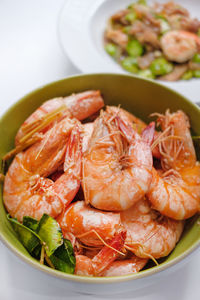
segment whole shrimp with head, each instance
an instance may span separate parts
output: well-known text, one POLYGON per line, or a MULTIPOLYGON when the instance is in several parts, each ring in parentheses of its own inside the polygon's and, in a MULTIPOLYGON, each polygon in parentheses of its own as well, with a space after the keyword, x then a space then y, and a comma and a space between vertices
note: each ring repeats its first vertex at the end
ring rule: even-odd
POLYGON ((53 217, 57 217, 62 211, 74 198, 80 186, 81 164, 81 155, 80 126, 77 120, 65 118, 46 132, 41 141, 36 143, 26 150, 17 154, 11 164, 5 177, 4 188, 3 194, 5 207, 9 213, 21 222, 24 216, 30 216, 39 220, 43 214, 46 213, 53 217), (47 177, 58 169, 59 166, 64 166, 64 172, 55 182, 47 177))
POLYGON ((124 210, 130 207, 136 202, 143 197, 148 190, 151 181, 152 159, 152 154, 149 144, 138 135, 130 125, 126 123, 117 115, 102 111, 100 117, 95 121, 94 128, 90 141, 89 146, 83 157, 83 173, 82 186, 86 202, 99 209, 113 211, 119 211, 124 210))
POLYGON ((166 111, 165 115, 160 114, 156 114, 158 117, 158 123, 161 127, 163 132, 161 133, 156 142, 159 146, 161 157, 161 164, 162 168, 159 170, 152 169, 152 173, 153 175, 151 185, 147 195, 153 207, 164 215, 179 220, 186 219, 192 216, 199 211, 200 207, 200 165, 196 158, 194 146, 189 128, 190 126, 188 117, 186 116, 184 112, 180 111, 173 113, 166 111))
POLYGON ((101 274, 120 254, 124 255, 124 253, 122 252, 126 236, 126 232, 122 226, 119 213, 101 211, 86 205, 85 201, 78 201, 71 204, 57 219, 62 229, 62 231, 65 237, 71 235, 75 238, 78 251, 76 251, 76 265, 75 274, 79 275, 94 276, 101 276, 101 274))

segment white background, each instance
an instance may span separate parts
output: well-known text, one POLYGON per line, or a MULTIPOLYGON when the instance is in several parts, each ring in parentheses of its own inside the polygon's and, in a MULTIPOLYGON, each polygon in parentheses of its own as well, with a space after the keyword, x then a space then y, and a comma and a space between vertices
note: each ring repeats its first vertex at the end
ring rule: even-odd
MULTIPOLYGON (((59 12, 63 4, 63 0, 0 0, 0 115, 11 105, 25 94, 30 91, 44 84, 79 72, 70 62, 62 52, 57 37, 57 21, 59 12)), ((107 297, 82 295, 66 289, 64 284, 58 288, 53 280, 19 261, 16 257, 7 250, 4 245, 0 241, 0 300, 19 300, 69 299, 115 299, 158 300, 174 300, 178 299, 185 300, 196 300, 200 299, 200 251, 181 269, 148 287, 141 290, 134 291, 107 297)))

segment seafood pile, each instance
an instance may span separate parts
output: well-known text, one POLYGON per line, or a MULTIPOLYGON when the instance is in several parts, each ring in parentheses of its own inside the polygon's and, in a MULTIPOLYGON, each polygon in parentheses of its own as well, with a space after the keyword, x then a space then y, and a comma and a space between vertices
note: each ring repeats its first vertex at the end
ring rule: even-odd
POLYGON ((109 55, 127 71, 140 76, 152 79, 158 79, 167 81, 188 80, 194 77, 199 79, 200 75, 200 21, 196 18, 191 17, 187 9, 172 1, 162 4, 158 2, 148 6, 145 0, 140 0, 130 5, 125 9, 119 11, 110 17, 104 36, 105 49, 109 55))
POLYGON ((103 110, 104 102, 99 91, 85 91, 68 97, 51 99, 43 103, 22 125, 18 131, 15 140, 16 148, 4 156, 4 161, 14 156, 5 176, 3 196, 5 206, 9 214, 8 218, 12 223, 23 244, 34 257, 39 257, 41 264, 45 261, 48 265, 61 271, 89 276, 116 276, 139 272, 147 263, 149 259, 157 263, 157 259, 167 256, 174 248, 181 236, 184 226, 184 220, 191 217, 199 211, 200 201, 200 165, 197 160, 190 130, 189 119, 183 111, 170 113, 168 109, 164 114, 153 113, 157 121, 147 124, 129 112, 119 107, 107 106, 103 110))

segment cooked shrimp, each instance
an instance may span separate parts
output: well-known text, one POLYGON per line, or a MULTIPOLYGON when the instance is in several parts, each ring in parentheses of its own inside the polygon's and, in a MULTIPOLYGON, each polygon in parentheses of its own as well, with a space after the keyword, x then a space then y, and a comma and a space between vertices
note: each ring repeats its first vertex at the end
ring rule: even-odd
POLYGON ((158 138, 159 146, 161 157, 162 169, 165 171, 172 169, 179 170, 184 168, 193 167, 196 162, 196 156, 194 147, 190 131, 190 126, 189 119, 183 111, 178 111, 174 113, 170 113, 168 109, 165 114, 151 114, 157 116, 158 115, 157 124, 160 125, 163 133, 158 138))
POLYGON ((115 114, 117 115, 127 123, 129 123, 131 125, 135 124, 135 130, 139 133, 141 133, 144 128, 148 125, 139 118, 129 112, 124 109, 120 108, 122 107, 110 106, 106 106, 106 111, 111 114, 115 114))
POLYGON ((82 142, 82 152, 84 153, 88 148, 89 142, 92 135, 92 133, 94 128, 94 124, 92 121, 91 123, 87 123, 82 125, 83 130, 82 131, 82 137, 83 135, 82 142))
POLYGON ((123 248, 126 236, 126 232, 125 231, 121 231, 113 237, 113 238, 108 244, 110 247, 105 246, 101 249, 97 255, 96 255, 91 259, 86 256, 82 255, 77 255, 76 258, 76 263, 75 274, 79 275, 92 276, 102 276, 101 274, 108 266, 112 264, 115 259, 119 256, 118 252, 123 248))
MULTIPOLYGON (((111 106, 107 106, 106 109, 107 112, 110 113, 118 115, 124 122, 131 125, 137 132, 137 133, 142 134, 143 137, 148 140, 149 140, 150 145, 156 139, 159 133, 155 131, 155 127, 152 121, 148 126, 143 120, 142 122, 142 120, 131 113, 120 107, 111 106), (150 135, 150 127, 152 132, 153 129, 153 131, 150 135), (154 134, 154 135, 152 138, 152 134, 154 134)), ((155 147, 154 147, 152 151, 153 156, 157 158, 160 158, 160 153, 158 147, 159 146, 155 147)))
POLYGON ((130 258, 128 259, 115 261, 105 269, 101 275, 102 276, 108 277, 109 276, 119 276, 131 274, 139 272, 146 264, 148 260, 149 259, 144 258, 140 258, 134 255, 130 258))
POLYGON ((168 110, 165 115, 159 115, 158 122, 163 130, 164 135, 160 136, 159 149, 160 149, 162 170, 158 171, 154 169, 152 171, 152 181, 147 195, 153 207, 164 215, 179 220, 186 219, 194 215, 200 208, 200 164, 196 160, 195 151, 189 129, 189 122, 187 116, 181 111, 170 114, 168 110))
POLYGON ((30 216, 39 219, 45 212, 54 218, 61 213, 65 206, 72 201, 80 186, 81 164, 80 134, 78 125, 76 125, 77 121, 65 118, 45 133, 43 139, 25 151, 20 153, 16 156, 11 164, 5 177, 4 190, 4 203, 9 213, 21 222, 24 216, 30 216), (64 173, 54 182, 47 177, 57 169, 64 162, 64 173))
POLYGON ((200 47, 200 38, 195 34, 190 32, 179 30, 173 30, 164 34, 161 39, 161 47, 165 55, 169 60, 174 61, 179 63, 183 63, 190 60, 198 50, 200 47))
POLYGON ((128 36, 120 30, 110 29, 107 30, 105 35, 107 39, 113 42, 118 45, 124 49, 125 49, 128 42, 128 36))
POLYGON ((198 163, 192 168, 180 170, 179 172, 175 172, 171 171, 160 175, 154 168, 152 171, 152 182, 149 190, 147 194, 149 200, 154 208, 164 215, 172 218, 177 220, 181 220, 186 219, 192 216, 200 210, 200 164, 198 163))
POLYGON ((85 204, 85 201, 78 201, 71 204, 67 210, 57 219, 61 227, 63 232, 70 232, 83 243, 90 246, 96 246, 103 245, 103 241, 108 241, 112 239, 117 232, 121 228, 120 219, 120 214, 118 213, 100 211, 93 208, 85 204))
POLYGON ((92 259, 84 255, 76 255, 76 261, 75 274, 77 275, 90 276, 94 276, 95 273, 94 268, 92 263, 92 259))
POLYGON ((124 210, 130 207, 141 198, 143 197, 148 190, 151 180, 152 158, 151 149, 147 142, 140 137, 129 124, 127 124, 118 116, 104 112, 102 112, 101 116, 95 121, 93 134, 92 134, 88 151, 84 154, 83 163, 83 174, 82 185, 85 197, 85 201, 90 204, 99 209, 113 211, 119 211, 124 210))
POLYGON ((127 237, 125 242, 127 249, 132 250, 135 255, 142 258, 151 257, 158 258, 166 256, 172 251, 179 239, 183 229, 183 221, 177 221, 161 216, 157 213, 152 210, 149 203, 146 199, 142 199, 129 209, 125 211, 121 212, 121 221, 124 227, 127 231, 127 237))
MULTIPOLYGON (((45 116, 51 115, 54 111, 58 110, 64 106, 64 110, 60 112, 59 118, 62 118, 63 116, 72 117, 77 119, 81 121, 86 118, 93 114, 99 110, 104 106, 104 102, 101 96, 99 91, 93 91, 91 90, 65 97, 62 97, 51 99, 43 103, 34 113, 30 115, 22 125, 17 133, 15 141, 17 145, 27 132, 27 130, 31 130, 40 125, 45 120, 45 116)), ((44 132, 49 128, 48 124, 47 126, 42 127, 42 132, 44 132)))

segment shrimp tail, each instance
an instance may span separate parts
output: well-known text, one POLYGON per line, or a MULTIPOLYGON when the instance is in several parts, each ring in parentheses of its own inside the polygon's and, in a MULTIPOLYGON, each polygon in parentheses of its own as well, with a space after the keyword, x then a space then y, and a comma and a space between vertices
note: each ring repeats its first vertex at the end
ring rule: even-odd
POLYGON ((135 136, 136 134, 135 130, 131 127, 131 125, 127 123, 121 118, 117 115, 116 118, 117 123, 119 128, 123 135, 129 143, 130 143, 135 136))
POLYGON ((104 246, 96 256, 92 259, 92 263, 97 276, 99 274, 113 262, 119 255, 114 249, 121 251, 123 248, 125 242, 126 236, 126 231, 122 231, 117 234, 116 234, 114 238, 109 242, 108 243, 110 247, 104 246))
POLYGON ((151 145, 152 151, 152 156, 160 160, 161 156, 158 145, 156 146, 154 146, 154 142, 155 142, 158 136, 158 132, 156 132, 155 127, 155 122, 151 122, 149 125, 144 128, 142 132, 142 136, 143 140, 145 140, 150 147, 151 145))
POLYGON ((155 134, 155 122, 151 122, 148 126, 146 126, 142 132, 142 136, 143 140, 145 140, 149 145, 153 145, 152 144, 154 140, 155 134))

